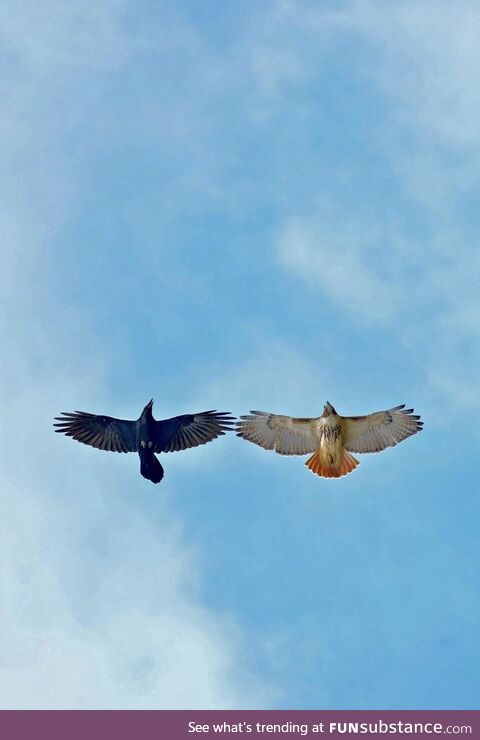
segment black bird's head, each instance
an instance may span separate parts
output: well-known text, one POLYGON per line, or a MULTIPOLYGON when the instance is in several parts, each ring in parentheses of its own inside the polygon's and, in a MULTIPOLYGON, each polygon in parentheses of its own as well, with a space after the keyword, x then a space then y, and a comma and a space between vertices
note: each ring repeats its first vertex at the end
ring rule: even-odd
POLYGON ((143 410, 141 416, 142 417, 148 415, 152 416, 152 408, 154 402, 152 398, 146 405, 143 410))
POLYGON ((323 410, 322 417, 327 417, 331 415, 332 414, 336 414, 336 412, 333 406, 327 401, 325 405, 323 410))

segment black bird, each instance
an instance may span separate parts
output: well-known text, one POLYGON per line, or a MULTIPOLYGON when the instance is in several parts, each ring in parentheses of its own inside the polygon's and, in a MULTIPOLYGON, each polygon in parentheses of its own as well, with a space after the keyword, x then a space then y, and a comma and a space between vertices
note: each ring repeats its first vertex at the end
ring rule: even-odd
POLYGON ((224 434, 231 429, 234 418, 227 412, 208 411, 195 414, 187 414, 160 421, 155 420, 152 413, 153 398, 144 408, 138 420, 132 421, 78 411, 71 413, 61 412, 61 417, 56 417, 55 431, 66 434, 81 442, 103 450, 119 452, 138 452, 140 459, 140 471, 142 476, 154 483, 159 483, 164 475, 164 470, 154 453, 178 451, 204 444, 224 434))

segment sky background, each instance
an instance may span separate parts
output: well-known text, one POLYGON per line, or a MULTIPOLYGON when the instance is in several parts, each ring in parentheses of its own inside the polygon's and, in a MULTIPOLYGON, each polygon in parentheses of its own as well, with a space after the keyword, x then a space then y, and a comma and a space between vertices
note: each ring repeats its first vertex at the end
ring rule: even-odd
POLYGON ((479 337, 480 7, 468 0, 216 2, 124 0, 6 1, 0 8, 0 243, 1 441, 0 492, 0 706, 5 709, 268 708, 478 708, 479 665, 479 337), (355 474, 333 481, 312 476, 301 457, 284 458, 230 436, 185 453, 162 456, 166 477, 158 487, 140 477, 137 456, 102 453, 52 433, 53 416, 76 409, 135 419, 152 396, 156 418, 215 408, 239 415, 253 409, 315 417, 328 399, 343 415, 367 413, 404 403, 422 413, 425 431, 382 455, 364 455, 355 474))

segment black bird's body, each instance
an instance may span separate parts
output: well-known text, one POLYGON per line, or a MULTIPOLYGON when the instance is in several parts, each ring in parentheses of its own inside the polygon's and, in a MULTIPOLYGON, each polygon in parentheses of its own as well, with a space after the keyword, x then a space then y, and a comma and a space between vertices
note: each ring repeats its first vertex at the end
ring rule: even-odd
POLYGON ((140 471, 142 476, 155 483, 160 483, 164 474, 163 468, 154 453, 178 451, 204 444, 222 435, 231 428, 234 418, 227 412, 208 411, 196 414, 189 414, 158 421, 154 419, 152 412, 153 399, 144 408, 139 418, 134 421, 118 419, 112 417, 77 411, 73 413, 62 412, 62 416, 56 418, 56 432, 63 433, 81 442, 103 450, 119 452, 137 452, 140 459, 140 471))

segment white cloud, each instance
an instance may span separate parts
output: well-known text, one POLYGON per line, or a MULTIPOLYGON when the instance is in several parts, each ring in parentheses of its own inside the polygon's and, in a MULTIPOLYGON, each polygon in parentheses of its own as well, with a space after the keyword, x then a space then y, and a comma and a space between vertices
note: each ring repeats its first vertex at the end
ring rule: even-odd
MULTIPOLYGON (((132 456, 105 457, 105 472, 80 454, 83 450, 54 434, 51 425, 58 399, 69 394, 69 372, 61 358, 55 368, 48 363, 28 370, 23 357, 28 348, 9 335, 10 360, 20 371, 13 380, 5 371, 1 377, 3 417, 1 440, 4 456, 0 477, 2 530, 1 534, 2 656, 0 663, 0 692, 3 709, 132 708, 246 708, 270 703, 273 696, 249 670, 245 639, 239 626, 227 615, 219 615, 201 604, 202 552, 186 540, 170 506, 171 486, 164 481, 162 490, 152 491, 138 473, 138 461, 132 456), (152 512, 151 493, 157 502, 152 512)), ((95 366, 90 374, 89 358, 71 349, 76 374, 83 376, 84 392, 92 382, 98 394, 102 379, 95 366)), ((43 347, 49 355, 48 338, 43 347)))
POLYGON ((382 271, 382 260, 378 258, 378 240, 372 237, 369 221, 362 225, 355 221, 349 223, 345 215, 324 223, 316 217, 292 217, 286 224, 277 244, 277 258, 285 270, 305 281, 309 293, 323 295, 342 315, 346 315, 355 324, 377 326, 379 331, 394 331, 399 340, 411 347, 412 338, 422 351, 420 372, 425 373, 432 387, 448 400, 464 407, 480 404, 478 385, 469 368, 478 366, 478 321, 479 315, 476 279, 480 259, 474 247, 456 248, 451 245, 459 242, 457 234, 450 244, 448 234, 440 235, 416 253, 413 260, 408 250, 403 249, 405 238, 392 226, 384 240, 389 246, 388 258, 391 269, 382 271))
POLYGON ((466 0, 452 4, 444 0, 419 3, 414 0, 399 4, 359 0, 354 5, 353 22, 380 46, 383 61, 378 70, 387 94, 395 96, 401 104, 405 115, 405 122, 412 121, 449 146, 477 146, 480 132, 480 94, 476 81, 480 64, 480 10, 477 4, 466 0))
POLYGON ((480 93, 476 84, 477 74, 480 63, 480 8, 471 0, 460 0, 454 4, 444 0, 406 0, 400 3, 377 0, 354 0, 340 8, 331 6, 319 10, 316 4, 308 2, 290 3, 289 24, 308 33, 313 29, 322 36, 326 33, 333 39, 344 32, 356 32, 367 41, 376 57, 375 64, 371 69, 387 95, 398 105, 396 125, 415 125, 415 136, 421 136, 422 131, 436 137, 441 143, 451 146, 477 146, 480 129, 480 93))
POLYGON ((3 3, 0 12, 0 37, 3 49, 7 52, 12 63, 18 64, 25 74, 41 78, 46 75, 50 84, 53 78, 68 75, 72 69, 115 67, 123 62, 126 48, 126 36, 122 29, 122 16, 130 4, 127 0, 104 0, 100 3, 95 3, 90 0, 79 0, 75 5, 61 4, 47 0, 39 4, 32 0, 20 3, 14 1, 3 3))
MULTIPOLYGON (((11 65, 3 82, 2 164, 8 188, 1 225, 6 234, 5 304, 1 310, 3 356, 1 441, 5 459, 0 475, 2 494, 2 641, 0 679, 3 708, 112 708, 247 707, 272 705, 273 691, 252 674, 241 626, 201 604, 202 552, 186 540, 172 512, 170 477, 157 490, 140 478, 134 456, 98 456, 98 467, 88 463, 96 453, 52 434, 50 424, 60 398, 77 397, 79 407, 90 408, 89 400, 107 398, 109 365, 105 348, 92 337, 87 314, 74 315, 59 305, 54 328, 43 313, 55 286, 43 280, 54 236, 72 218, 83 190, 83 166, 97 154, 89 144, 99 126, 114 127, 118 110, 101 107, 110 71, 115 75, 138 48, 158 53, 149 85, 168 79, 170 84, 143 95, 143 109, 136 108, 118 124, 128 144, 163 151, 162 163, 172 172, 161 217, 174 224, 180 195, 195 193, 199 198, 183 198, 185 213, 202 209, 204 196, 233 209, 256 198, 250 175, 244 176, 241 146, 260 112, 283 118, 289 92, 309 82, 314 66, 303 52, 303 36, 287 44, 292 29, 301 28, 303 13, 295 18, 296 3, 283 2, 272 26, 267 15, 226 52, 218 53, 186 24, 171 16, 163 34, 139 40, 128 35, 121 15, 136 4, 110 1, 59 6, 55 3, 9 3, 0 24, 11 65), (238 165, 239 177, 225 178, 238 165)), ((291 215, 278 245, 280 262, 345 311, 375 325, 397 329, 405 313, 422 307, 422 279, 412 302, 403 290, 417 273, 427 278, 435 300, 452 310, 440 315, 454 333, 467 315, 471 334, 476 320, 465 302, 466 290, 456 292, 449 280, 454 263, 445 240, 433 243, 436 269, 426 271, 429 255, 418 255, 397 228, 392 252, 384 253, 385 237, 391 225, 341 213, 342 228, 337 229, 337 215, 291 215)), ((271 410, 308 414, 327 399, 306 395, 327 389, 332 380, 310 362, 303 349, 255 330, 241 338, 231 368, 213 368, 198 397, 199 409, 225 396, 239 413, 260 401, 271 410), (286 387, 289 407, 284 409, 286 387)), ((425 114, 410 104, 406 73, 392 91, 409 120, 435 131, 435 113, 444 107, 439 86, 425 114)), ((157 266, 158 233, 146 223, 145 267, 157 266)), ((312 101, 303 99, 295 106, 296 123, 292 149, 303 141, 303 115, 312 101)), ((454 277, 473 290, 468 251, 458 262, 454 277)), ((443 377, 439 361, 435 382, 454 397, 455 362, 443 377)), ((472 141, 476 126, 471 123, 455 135, 464 142, 472 141)), ((462 123, 459 116, 441 132, 444 143, 462 123)), ((197 453, 222 458, 221 442, 197 453)), ((185 275, 178 274, 179 289, 195 290, 185 275)), ((389 87, 389 63, 385 62, 379 81, 389 87)), ((281 185, 272 197, 275 202, 289 202, 281 185)), ((380 19, 386 39, 390 21, 382 10, 380 19)), ((438 177, 430 176, 419 190, 428 190, 438 177)), ((273 172, 290 172, 291 159, 273 172)), ((284 641, 272 646, 272 664, 284 641)), ((192 451, 185 464, 194 465, 197 452, 192 451)), ((323 24, 323 39, 333 27, 323 24)), ((448 354, 453 345, 450 340, 442 350, 448 354)), ((313 34, 309 49, 319 46, 313 34)))
MULTIPOLYGON (((103 480, 94 482, 77 471, 73 483, 69 464, 55 460, 56 474, 62 481, 60 490, 43 481, 42 467, 48 454, 42 449, 30 453, 28 466, 32 474, 17 473, 12 484, 4 473, 1 480, 2 496, 2 659, 0 663, 0 689, 3 709, 226 708, 257 706, 272 699, 249 672, 242 651, 243 638, 234 623, 201 606, 196 593, 199 574, 198 553, 187 547, 166 509, 154 527, 140 507, 132 506, 123 498, 121 515, 112 511, 118 504, 119 489, 103 480), (87 544, 90 539, 93 553, 89 554, 87 544)), ((18 470, 21 461, 11 460, 11 466, 18 470)), ((138 494, 146 494, 140 484, 138 494)))
POLYGON ((278 243, 278 256, 283 267, 290 272, 303 278, 311 288, 321 291, 338 306, 362 319, 366 319, 381 325, 389 322, 400 309, 402 301, 402 291, 394 276, 382 275, 376 265, 376 254, 382 248, 378 244, 378 236, 366 227, 355 222, 346 222, 345 218, 339 219, 335 225, 325 219, 292 218, 286 225, 278 243))
POLYGON ((220 372, 218 368, 212 367, 207 369, 208 379, 199 378, 199 397, 207 400, 222 397, 228 398, 234 414, 247 413, 252 408, 306 416, 312 409, 312 405, 319 408, 319 414, 326 399, 317 397, 319 390, 323 393, 331 380, 327 380, 328 373, 313 365, 307 353, 301 350, 292 343, 283 340, 257 327, 248 327, 242 336, 237 336, 234 349, 227 358, 220 372), (288 387, 288 409, 285 408, 285 391, 288 387))
POLYGON ((367 67, 371 82, 381 94, 377 105, 388 112, 376 133, 379 151, 404 201, 397 210, 394 204, 386 211, 366 205, 362 210, 362 196, 359 192, 354 213, 348 201, 325 202, 313 212, 289 213, 277 243, 277 259, 286 270, 304 280, 311 294, 314 290, 352 320, 392 331, 408 346, 413 336, 423 352, 423 372, 434 389, 447 401, 464 407, 480 404, 480 393, 467 367, 478 366, 478 290, 475 277, 480 267, 474 225, 464 209, 464 200, 471 201, 478 184, 480 97, 475 81, 480 63, 480 9, 471 2, 384 3, 368 0, 356 0, 342 10, 318 10, 308 3, 296 5, 296 26, 324 33, 327 26, 333 38, 352 32, 368 43, 374 62, 367 67), (424 228, 422 236, 413 238, 409 222, 410 210, 417 215, 421 212, 424 228))
POLYGON ((12 65, 2 83, 5 94, 1 159, 2 174, 9 185, 5 209, 0 216, 6 260, 0 322, 4 362, 0 371, 2 467, 0 474, 1 504, 1 625, 0 694, 3 709, 212 708, 244 708, 268 704, 273 697, 249 669, 248 651, 241 628, 233 618, 201 605, 202 551, 187 541, 169 505, 172 488, 164 481, 160 492, 140 478, 134 456, 105 457, 106 467, 92 469, 78 447, 52 433, 52 417, 59 412, 59 399, 75 396, 81 408, 93 396, 106 396, 109 366, 105 346, 92 335, 88 317, 57 305, 54 326, 50 325, 57 273, 52 267, 52 247, 61 227, 75 217, 78 199, 83 193, 82 172, 90 156, 87 140, 76 153, 65 146, 64 130, 75 131, 75 115, 88 130, 100 110, 84 111, 100 91, 95 86, 96 75, 122 64, 130 51, 118 17, 129 4, 83 2, 72 5, 12 3, 3 9, 2 37, 12 65), (87 91, 76 98, 84 83, 87 91))

